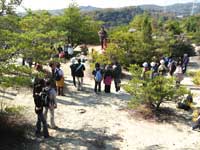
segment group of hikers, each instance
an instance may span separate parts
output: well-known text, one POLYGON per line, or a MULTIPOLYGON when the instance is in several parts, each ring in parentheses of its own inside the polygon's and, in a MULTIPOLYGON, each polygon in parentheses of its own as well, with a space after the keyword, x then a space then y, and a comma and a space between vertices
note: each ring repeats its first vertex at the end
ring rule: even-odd
MULTIPOLYGON (((47 116, 48 110, 50 113, 50 128, 55 129, 58 127, 55 125, 54 116, 54 111, 57 107, 56 96, 65 96, 64 93, 64 72, 61 68, 61 63, 51 62, 49 65, 51 71, 48 71, 48 69, 44 69, 42 65, 38 64, 35 65, 35 69, 39 72, 43 72, 46 76, 42 78, 38 77, 35 77, 33 81, 33 96, 35 104, 35 111, 37 115, 36 132, 36 136, 40 135, 41 128, 41 124, 43 124, 43 133, 45 138, 49 137, 47 122, 47 116), (43 110, 44 107, 44 112, 43 110)), ((120 92, 120 87, 122 70, 120 64, 116 61, 115 63, 107 65, 102 65, 98 63, 95 64, 95 68, 94 69, 91 73, 93 75, 95 84, 94 85, 94 91, 97 95, 101 90, 101 84, 102 82, 106 85, 104 90, 106 94, 111 92, 111 84, 113 80, 114 82, 116 92, 120 92)), ((83 83, 84 74, 85 68, 86 70, 84 63, 86 61, 80 58, 73 57, 72 59, 71 57, 71 63, 70 67, 73 84, 77 89, 79 91, 80 91, 84 90, 83 83)))
POLYGON ((151 62, 150 65, 146 62, 143 63, 143 68, 141 76, 142 78, 146 78, 146 72, 150 70, 151 70, 151 73, 150 78, 153 78, 159 75, 167 75, 167 73, 171 76, 175 76, 176 78, 176 83, 178 86, 183 79, 183 76, 186 72, 189 61, 189 59, 188 54, 184 54, 184 56, 179 58, 175 60, 175 58, 171 57, 162 57, 160 61, 161 62, 151 62))

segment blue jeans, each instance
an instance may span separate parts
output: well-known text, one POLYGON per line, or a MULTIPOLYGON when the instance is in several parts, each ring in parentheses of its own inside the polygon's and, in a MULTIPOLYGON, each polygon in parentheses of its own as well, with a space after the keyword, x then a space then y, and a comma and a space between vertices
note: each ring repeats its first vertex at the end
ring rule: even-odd
POLYGON ((44 116, 42 112, 40 113, 37 114, 38 119, 37 117, 36 130, 36 134, 39 134, 41 131, 41 122, 43 125, 43 133, 44 137, 48 137, 49 135, 47 127, 47 123, 44 116))

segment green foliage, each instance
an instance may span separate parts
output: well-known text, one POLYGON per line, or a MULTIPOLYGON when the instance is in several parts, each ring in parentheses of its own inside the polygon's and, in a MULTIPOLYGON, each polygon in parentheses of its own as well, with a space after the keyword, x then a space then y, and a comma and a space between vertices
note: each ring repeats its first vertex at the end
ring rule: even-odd
POLYGON ((22 113, 25 109, 25 107, 19 106, 15 106, 11 107, 7 106, 5 108, 5 112, 9 114, 13 114, 18 115, 22 114, 22 113))
POLYGON ((174 79, 172 78, 168 78, 161 76, 156 77, 152 79, 150 77, 150 71, 146 72, 145 75, 146 76, 142 81, 141 77, 141 73, 142 71, 140 67, 136 65, 131 65, 130 70, 132 74, 132 80, 126 85, 125 86, 125 90, 130 93, 133 97, 133 98, 129 105, 134 105, 145 104, 152 108, 159 109, 161 103, 165 102, 166 101, 174 101, 184 96, 184 94, 188 93, 188 92, 185 87, 181 87, 177 89, 174 85, 174 79))
POLYGON ((58 23, 59 23, 58 27, 58 31, 66 32, 67 42, 73 44, 71 45, 76 46, 80 44, 87 44, 91 42, 92 43, 97 43, 98 39, 98 35, 97 32, 100 27, 100 22, 96 22, 91 19, 91 18, 84 16, 81 15, 80 10, 77 6, 76 4, 72 4, 68 7, 70 8, 65 9, 65 11, 63 15, 58 17, 59 18, 58 23))
POLYGON ((196 71, 198 72, 195 72, 193 79, 194 84, 199 85, 200 85, 200 71, 196 71))

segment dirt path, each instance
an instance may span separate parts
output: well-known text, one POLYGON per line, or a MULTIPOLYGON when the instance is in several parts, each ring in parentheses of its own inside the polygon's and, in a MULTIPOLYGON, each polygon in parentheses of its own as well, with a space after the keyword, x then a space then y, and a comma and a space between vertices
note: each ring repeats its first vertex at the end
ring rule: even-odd
MULTIPOLYGON (((159 150, 184 150, 188 149, 193 150, 198 150, 200 147, 200 139, 199 132, 190 131, 190 114, 180 110, 176 117, 172 117, 170 121, 164 121, 160 123, 150 122, 144 120, 140 120, 130 117, 128 112, 124 110, 131 96, 123 91, 120 93, 114 93, 114 85, 112 85, 111 94, 106 94, 103 92, 97 95, 93 92, 94 80, 88 77, 91 71, 87 68, 86 76, 84 80, 84 92, 77 91, 75 87, 73 87, 69 69, 69 64, 63 65, 62 66, 65 72, 65 81, 66 87, 65 96, 57 96, 58 106, 55 112, 55 121, 59 129, 55 130, 49 129, 50 135, 53 137, 47 140, 40 138, 30 137, 37 141, 35 145, 31 149, 37 150, 40 149, 49 150, 53 149, 58 150, 159 150), (181 114, 186 114, 184 119, 181 114)), ((34 110, 34 105, 31 91, 26 89, 20 92, 13 100, 9 100, 11 103, 24 106, 27 108, 26 117, 35 125, 36 117, 34 110)), ((175 108, 175 103, 170 105, 175 108)))

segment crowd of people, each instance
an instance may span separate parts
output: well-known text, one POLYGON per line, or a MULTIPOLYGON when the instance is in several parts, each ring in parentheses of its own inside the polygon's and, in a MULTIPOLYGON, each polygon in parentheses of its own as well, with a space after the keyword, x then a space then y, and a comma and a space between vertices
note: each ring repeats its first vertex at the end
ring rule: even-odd
MULTIPOLYGON (((35 132, 37 136, 41 134, 41 123, 43 126, 43 134, 45 138, 49 137, 47 121, 47 116, 48 110, 50 113, 50 128, 54 129, 58 128, 57 127, 54 120, 54 112, 57 107, 56 96, 64 96, 64 72, 61 68, 60 63, 51 62, 48 67, 52 68, 50 72, 44 69, 39 63, 35 67, 37 71, 45 73, 45 78, 43 79, 36 77, 34 81, 33 91, 33 95, 35 104, 35 111, 37 115, 36 132, 35 132)), ((189 58, 187 54, 183 54, 185 55, 181 58, 176 59, 171 57, 164 57, 158 62, 151 62, 150 64, 146 62, 142 63, 143 68, 142 70, 141 79, 150 78, 154 78, 157 76, 163 76, 168 75, 176 77, 176 83, 179 84, 183 80, 183 76, 186 72, 189 61, 189 58), (145 73, 151 69, 150 77, 145 73)), ((120 92, 120 88, 122 71, 121 65, 117 61, 112 64, 107 64, 107 65, 96 62, 94 70, 90 73, 93 75, 94 83, 94 92, 97 94, 102 91, 102 82, 104 85, 104 93, 111 93, 111 86, 113 81, 114 83, 116 92, 120 92)), ((85 67, 84 62, 87 60, 83 59, 75 57, 71 58, 71 63, 70 67, 73 84, 77 89, 79 91, 84 90, 83 83, 85 67)), ((186 99, 178 103, 177 107, 186 110, 190 110, 192 105, 193 100, 191 95, 188 95, 186 99)), ((193 129, 200 127, 200 117, 198 117, 196 123, 193 127, 193 129)))
POLYGON ((121 79, 122 70, 120 65, 117 61, 112 65, 113 64, 105 65, 105 66, 101 68, 101 65, 98 63, 95 64, 95 68, 92 73, 94 77, 95 86, 94 88, 94 92, 96 93, 101 92, 101 83, 103 80, 103 82, 105 86, 104 90, 106 94, 111 92, 111 84, 113 79, 115 87, 116 92, 120 91, 120 87, 121 79))
POLYGON ((161 76, 167 75, 167 74, 171 76, 175 76, 176 78, 176 83, 178 86, 183 79, 183 76, 186 72, 189 61, 189 59, 188 54, 184 54, 184 56, 177 59, 176 59, 172 57, 164 57, 159 61, 161 62, 152 62, 149 64, 146 62, 143 63, 143 68, 141 76, 143 79, 146 78, 146 72, 150 70, 151 70, 151 73, 150 78, 153 78, 159 75, 163 75, 161 76))
MULTIPOLYGON (((54 111, 57 107, 56 96, 65 96, 64 93, 64 72, 61 68, 61 64, 59 63, 54 62, 50 62, 49 65, 51 71, 48 70, 50 69, 44 69, 42 65, 38 64, 35 65, 35 67, 36 71, 44 73, 45 77, 41 78, 42 77, 35 77, 33 81, 33 96, 35 104, 35 111, 37 115, 36 132, 36 136, 40 135, 41 127, 41 123, 43 126, 43 134, 45 138, 49 137, 47 122, 47 116, 48 110, 50 113, 50 124, 49 128, 56 129, 57 127, 54 120, 54 111)), ((120 64, 117 62, 113 63, 115 64, 103 65, 102 65, 98 63, 95 64, 95 68, 94 69, 91 73, 93 75, 95 84, 94 88, 94 92, 97 93, 101 92, 101 83, 103 82, 105 86, 105 90, 104 88, 105 93, 110 93, 111 91, 111 84, 113 80, 114 82, 116 92, 120 91, 121 76, 121 72, 122 72, 120 64)), ((84 89, 83 84, 84 72, 86 68, 85 67, 84 63, 86 60, 79 58, 75 57, 71 58, 71 63, 70 67, 73 84, 77 89, 79 91, 85 90, 84 89)))

